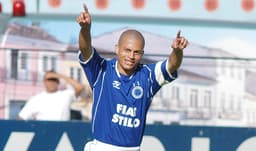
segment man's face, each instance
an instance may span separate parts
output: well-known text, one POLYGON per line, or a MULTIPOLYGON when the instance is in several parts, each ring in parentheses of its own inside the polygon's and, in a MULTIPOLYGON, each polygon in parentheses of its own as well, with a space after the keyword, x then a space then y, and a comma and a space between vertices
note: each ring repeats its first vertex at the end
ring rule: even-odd
POLYGON ((129 75, 133 74, 144 53, 143 49, 144 45, 143 45, 142 41, 135 38, 127 38, 125 39, 117 45, 116 46, 116 51, 118 62, 118 63, 117 67, 120 73, 125 75, 129 75))
POLYGON ((54 73, 47 73, 45 76, 44 80, 44 84, 47 92, 52 93, 57 91, 58 90, 59 80, 55 75, 54 73))

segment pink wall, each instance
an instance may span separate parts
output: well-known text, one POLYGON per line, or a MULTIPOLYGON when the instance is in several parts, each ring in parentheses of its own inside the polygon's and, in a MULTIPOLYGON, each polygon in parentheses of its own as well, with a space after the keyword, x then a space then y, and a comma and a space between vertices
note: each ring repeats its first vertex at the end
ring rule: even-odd
POLYGON ((36 94, 41 91, 45 89, 44 88, 42 84, 38 85, 28 84, 20 84, 20 82, 16 82, 16 84, 14 83, 0 83, 0 119, 2 119, 5 117, 4 112, 5 114, 5 109, 8 109, 7 102, 5 101, 16 100, 28 100, 31 96, 36 94))
MULTIPOLYGON (((10 70, 11 69, 6 69, 6 51, 0 51, 0 58, 1 62, 0 67, 0 119, 3 119, 5 116, 5 110, 8 109, 7 101, 14 100, 27 100, 32 96, 43 90, 44 88, 42 83, 37 81, 38 70, 38 60, 36 59, 32 59, 29 63, 29 69, 31 72, 32 80, 33 81, 20 81, 16 80, 6 79, 6 70, 10 70)), ((34 52, 29 54, 32 58, 37 58, 38 56, 38 52, 34 52)))

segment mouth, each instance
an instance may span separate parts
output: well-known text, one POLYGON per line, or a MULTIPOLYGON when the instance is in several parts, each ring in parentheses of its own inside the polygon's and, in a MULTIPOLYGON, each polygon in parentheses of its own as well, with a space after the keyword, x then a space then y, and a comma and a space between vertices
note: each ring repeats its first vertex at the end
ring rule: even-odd
POLYGON ((126 60, 125 59, 125 64, 129 66, 134 66, 135 62, 134 61, 126 60))

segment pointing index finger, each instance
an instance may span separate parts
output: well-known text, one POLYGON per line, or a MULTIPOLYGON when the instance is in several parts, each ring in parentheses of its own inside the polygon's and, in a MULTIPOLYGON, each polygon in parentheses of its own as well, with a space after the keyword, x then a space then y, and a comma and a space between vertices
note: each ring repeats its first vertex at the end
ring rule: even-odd
POLYGON ((87 13, 88 13, 88 9, 86 4, 83 4, 84 12, 87 13))
POLYGON ((180 35, 181 31, 179 30, 176 37, 179 38, 180 38, 180 35))

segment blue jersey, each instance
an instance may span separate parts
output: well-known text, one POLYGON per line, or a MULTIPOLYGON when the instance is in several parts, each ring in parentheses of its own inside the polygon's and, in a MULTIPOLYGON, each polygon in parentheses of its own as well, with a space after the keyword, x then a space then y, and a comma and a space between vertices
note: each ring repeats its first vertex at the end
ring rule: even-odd
POLYGON ((167 60, 160 62, 144 65, 140 64, 133 75, 129 76, 121 75, 117 69, 117 59, 115 58, 107 60, 99 56, 95 49, 94 49, 90 58, 85 62, 82 61, 82 55, 79 54, 80 63, 85 73, 93 92, 92 124, 92 133, 94 138, 105 143, 125 147, 133 147, 140 146, 142 140, 146 119, 146 115, 154 95, 161 87, 163 85, 174 80, 177 76, 177 72, 169 74, 167 70, 167 60))

